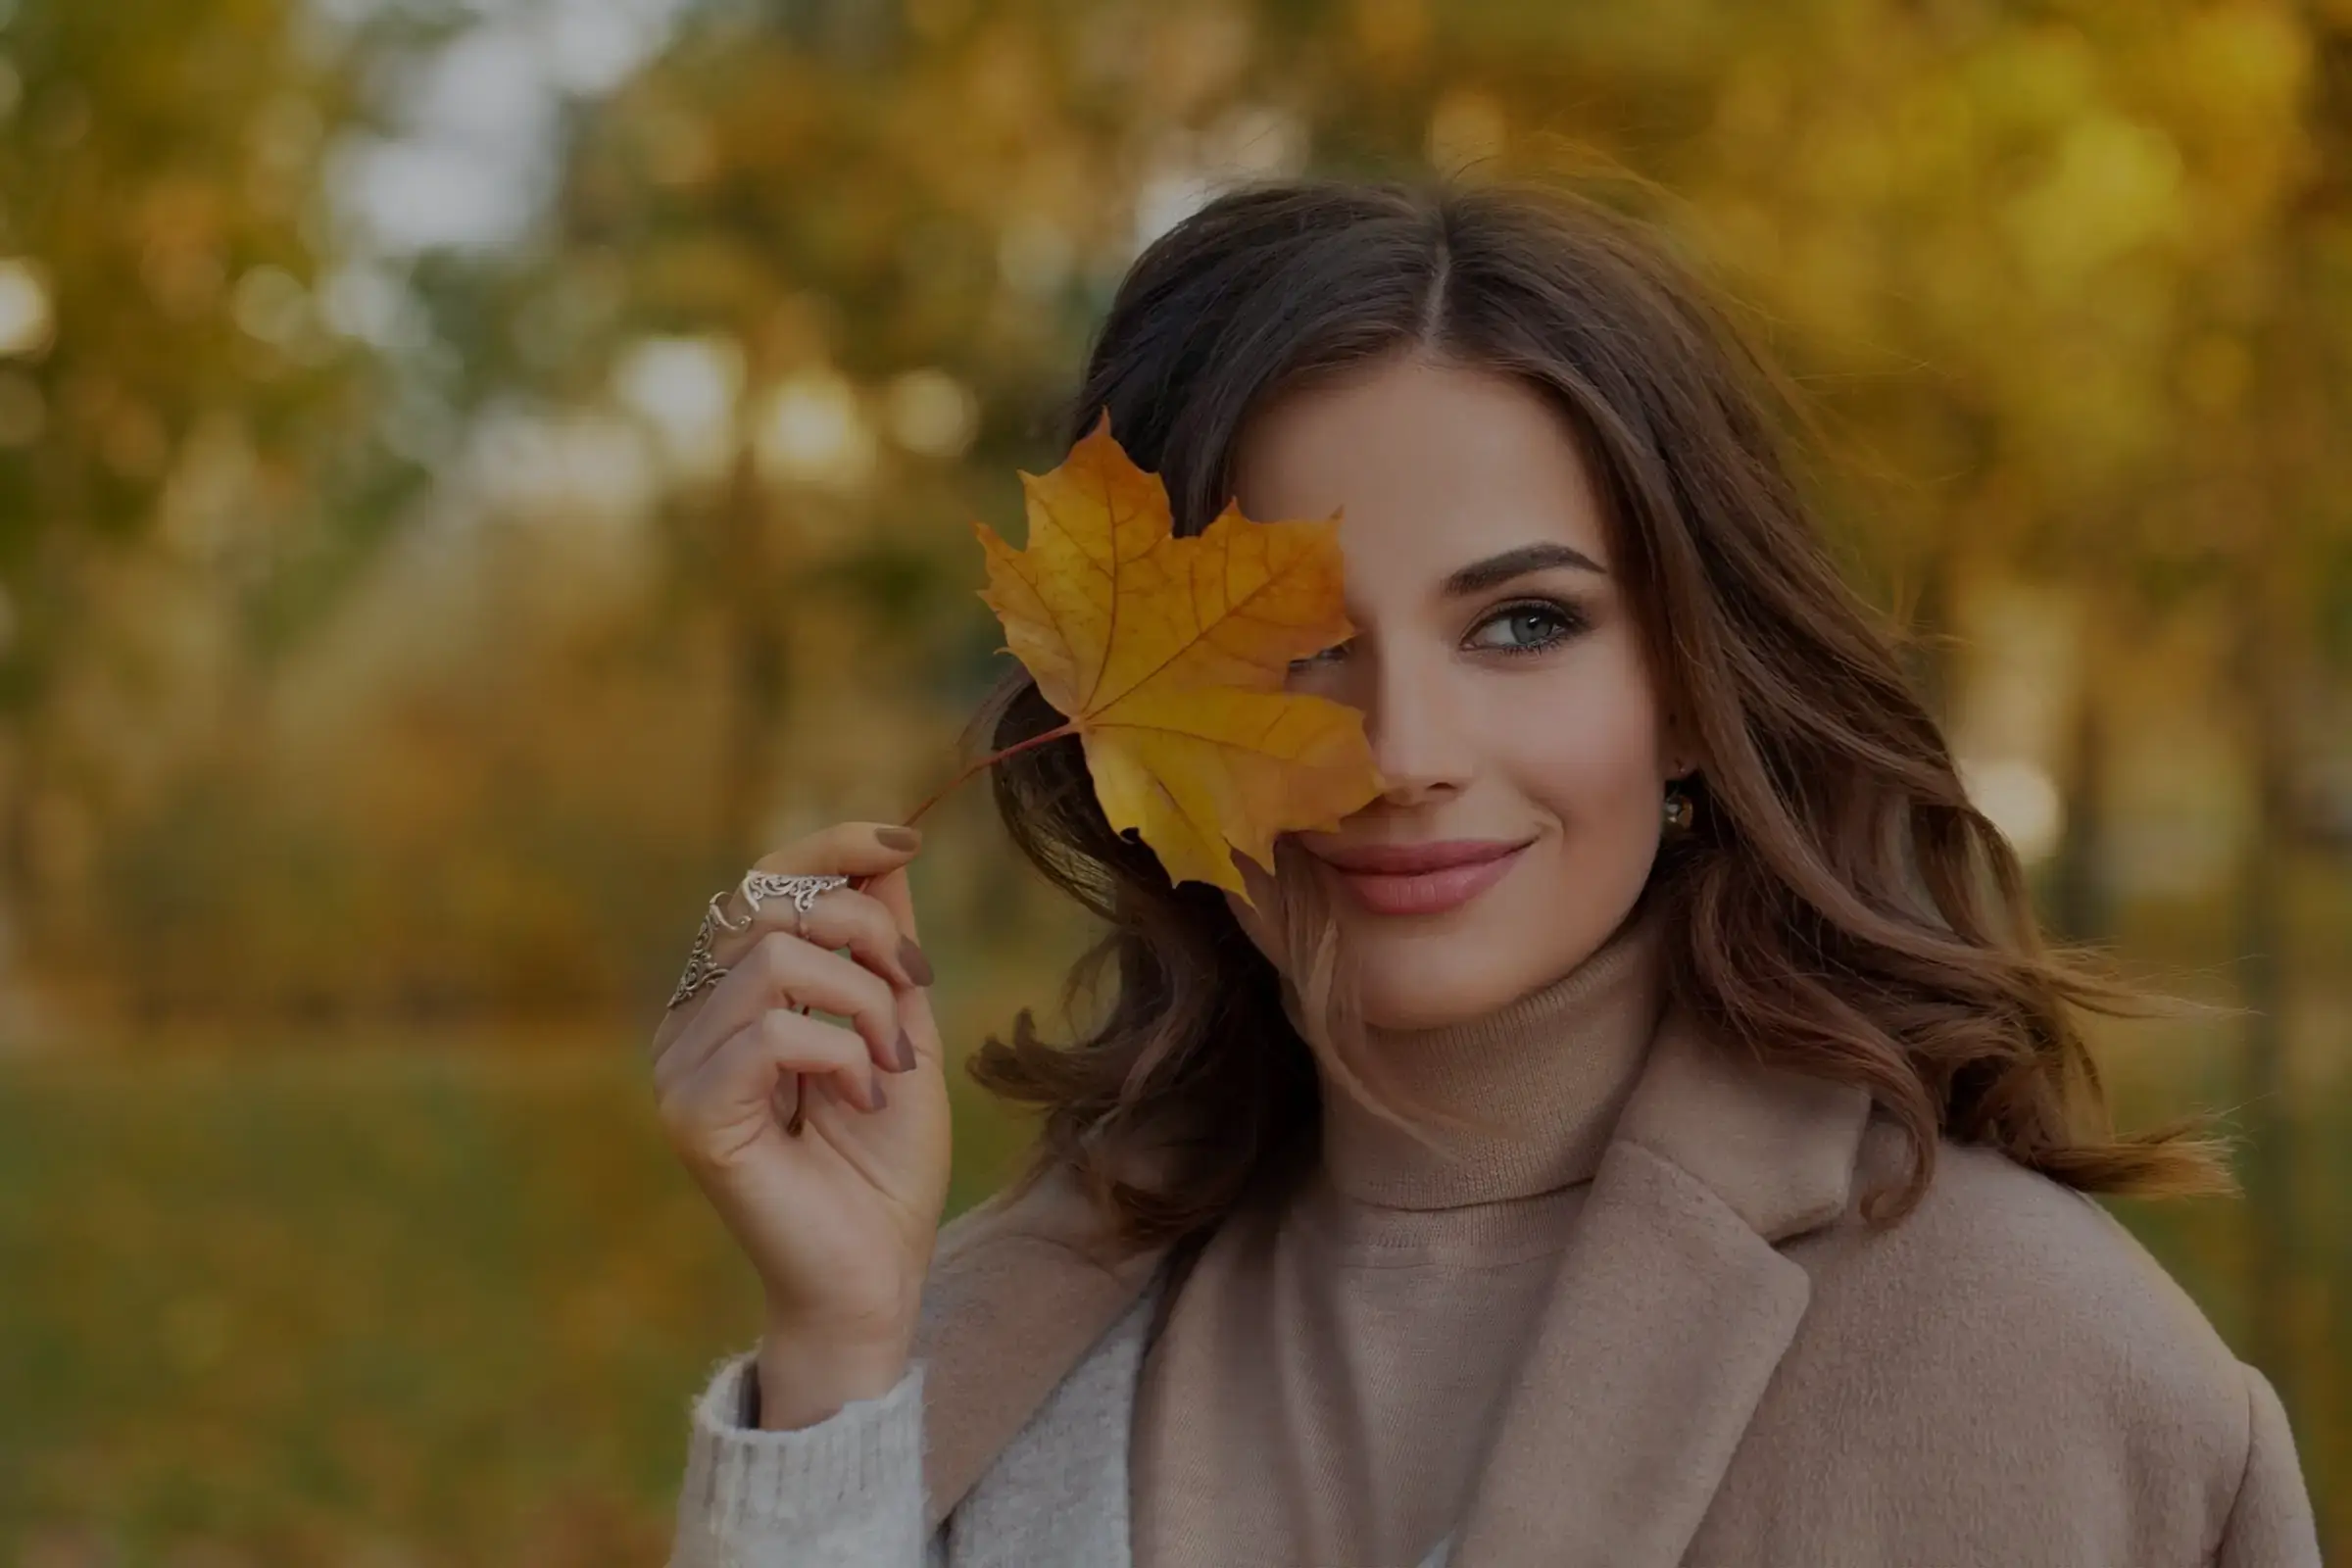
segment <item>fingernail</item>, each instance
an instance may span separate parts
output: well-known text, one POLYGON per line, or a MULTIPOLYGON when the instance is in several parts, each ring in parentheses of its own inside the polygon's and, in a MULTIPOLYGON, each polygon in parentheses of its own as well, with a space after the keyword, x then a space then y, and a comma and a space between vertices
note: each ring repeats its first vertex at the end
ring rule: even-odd
POLYGON ((883 846, 896 850, 912 850, 919 847, 921 836, 918 830, 899 825, 886 825, 875 829, 875 837, 883 846))
POLYGON ((898 1071, 903 1072, 913 1070, 917 1064, 917 1059, 912 1042, 906 1031, 902 1027, 898 1034, 895 1044, 898 1071))
POLYGON ((903 966, 918 986, 929 986, 933 981, 933 972, 924 954, 911 940, 903 937, 899 948, 898 956, 903 966))
POLYGON ((879 1069, 869 1066, 869 1071, 873 1108, 878 1110, 887 1107, 888 1098, 879 1069))

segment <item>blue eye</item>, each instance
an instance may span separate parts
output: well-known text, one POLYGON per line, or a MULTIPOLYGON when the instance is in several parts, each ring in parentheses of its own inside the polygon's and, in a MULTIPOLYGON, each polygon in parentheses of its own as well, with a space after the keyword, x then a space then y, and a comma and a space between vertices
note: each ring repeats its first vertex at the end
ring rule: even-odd
MULTIPOLYGON (((1474 634, 1469 647, 1515 656, 1544 653, 1588 628, 1588 617, 1571 606, 1557 601, 1542 600, 1503 606, 1477 626, 1477 634, 1494 626, 1509 628, 1504 641, 1489 640, 1474 634)), ((1289 670, 1294 673, 1311 670, 1345 656, 1352 646, 1352 640, 1289 662, 1289 670)))
POLYGON ((1520 639, 1501 643, 1473 639, 1474 646, 1514 656, 1544 652, 1585 628, 1586 618, 1571 607, 1554 601, 1531 601, 1503 607, 1480 625, 1479 632, 1494 626, 1510 627, 1520 632, 1520 639))

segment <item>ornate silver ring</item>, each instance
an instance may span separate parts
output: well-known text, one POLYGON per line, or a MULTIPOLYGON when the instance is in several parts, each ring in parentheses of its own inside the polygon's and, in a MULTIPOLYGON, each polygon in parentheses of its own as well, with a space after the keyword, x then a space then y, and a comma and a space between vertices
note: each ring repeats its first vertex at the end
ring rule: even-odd
POLYGON ((723 909, 727 889, 711 896, 690 949, 686 966, 664 1010, 673 1009, 728 973, 728 966, 717 964, 714 956, 715 935, 721 931, 736 933, 750 928, 760 904, 768 898, 789 898, 796 913, 795 934, 799 934, 799 915, 805 915, 817 894, 849 885, 849 877, 836 874, 786 874, 755 870, 748 872, 738 887, 751 912, 739 921, 729 921, 723 909))

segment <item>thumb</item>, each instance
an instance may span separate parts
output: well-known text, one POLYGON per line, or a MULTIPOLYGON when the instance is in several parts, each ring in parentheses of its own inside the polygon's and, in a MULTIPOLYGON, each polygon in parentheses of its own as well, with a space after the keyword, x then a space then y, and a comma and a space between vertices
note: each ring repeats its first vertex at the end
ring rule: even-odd
POLYGON ((919 942, 906 866, 902 864, 874 878, 863 890, 884 905, 906 939, 919 942))

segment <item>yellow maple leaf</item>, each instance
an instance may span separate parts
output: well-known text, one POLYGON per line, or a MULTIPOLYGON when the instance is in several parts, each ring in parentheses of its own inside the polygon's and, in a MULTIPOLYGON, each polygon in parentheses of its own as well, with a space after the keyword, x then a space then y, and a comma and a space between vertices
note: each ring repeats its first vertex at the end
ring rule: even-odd
POLYGON ((1111 435, 1106 413, 1058 466, 1042 476, 1021 472, 1029 528, 1026 549, 1017 552, 982 522, 973 524, 986 556, 989 586, 979 594, 1004 622, 1008 646, 1081 740, 1098 797, 1114 830, 1136 830, 1174 881, 1201 880, 1249 898, 1232 850, 1272 871, 1274 835, 1286 831, 1333 828, 1381 790, 1358 709, 1282 689, 1288 663, 1345 641, 1354 630, 1344 612, 1338 519, 1251 522, 1231 503, 1199 537, 1175 539, 1163 482, 1136 466, 1111 435))

